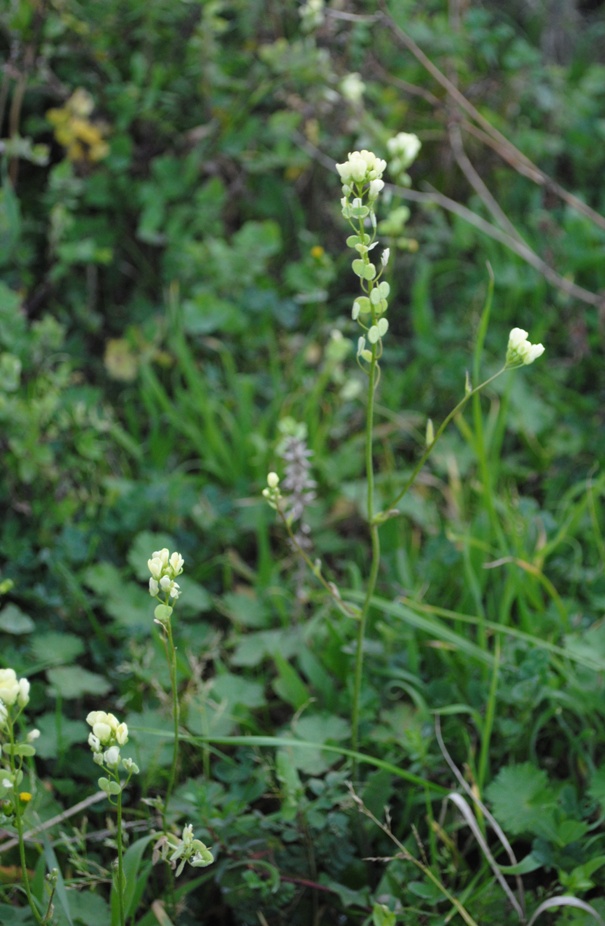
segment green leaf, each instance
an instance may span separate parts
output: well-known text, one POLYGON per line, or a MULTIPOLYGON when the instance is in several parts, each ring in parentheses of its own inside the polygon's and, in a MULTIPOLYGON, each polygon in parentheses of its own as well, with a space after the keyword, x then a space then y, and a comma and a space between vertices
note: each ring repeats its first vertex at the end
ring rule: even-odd
POLYGON ((443 900, 443 891, 435 884, 429 881, 410 881, 407 885, 408 890, 413 894, 421 899, 430 906, 435 905, 443 900))
MULTIPOLYGON (((293 728, 296 739, 319 744, 336 744, 348 741, 350 737, 350 726, 346 720, 330 714, 314 714, 308 713, 296 720, 293 728)), ((320 749, 304 747, 299 748, 289 747, 287 751, 293 765, 298 769, 311 775, 321 775, 339 761, 337 753, 325 752, 320 749)))
MULTIPOLYGON (((73 926, 74 922, 70 901, 78 893, 73 891, 67 892, 59 863, 53 848, 46 834, 43 830, 44 856, 46 863, 46 867, 48 871, 56 869, 57 873, 57 881, 55 891, 58 902, 57 907, 60 914, 58 923, 63 922, 69 926, 73 926)), ((93 926, 94 920, 88 916, 85 922, 91 926, 93 926)))
POLYGON ((564 888, 571 893, 576 893, 585 892, 591 889, 595 886, 592 876, 594 873, 605 865, 605 856, 597 856, 584 863, 584 864, 576 867, 569 873, 561 871, 559 877, 564 888))
POLYGON ((394 912, 390 911, 386 905, 375 903, 372 910, 372 926, 396 926, 397 916, 394 912))
POLYGON ((304 789, 297 770, 292 764, 286 750, 279 749, 276 754, 276 776, 281 786, 281 792, 280 796, 282 801, 281 812, 284 820, 294 820, 297 814, 301 799, 304 795, 304 789))
POLYGON ((538 857, 531 851, 525 858, 515 865, 507 866, 500 865, 499 867, 501 872, 508 875, 522 875, 531 873, 543 867, 545 863, 543 858, 538 857))
POLYGON ((245 678, 240 674, 225 672, 214 677, 212 688, 212 698, 219 701, 225 701, 232 707, 240 705, 250 709, 261 708, 265 703, 264 686, 261 682, 245 678))
POLYGON ((209 592, 201 585, 193 580, 185 574, 178 577, 178 582, 181 588, 181 594, 178 601, 178 614, 184 616, 195 615, 206 612, 212 609, 213 605, 213 599, 209 592))
MULTIPOLYGON (((72 890, 64 891, 69 901, 69 910, 73 923, 77 926, 106 926, 110 921, 110 915, 108 903, 100 894, 89 890, 83 891, 72 890)), ((53 921, 53 926, 68 926, 69 921, 64 917, 61 907, 56 903, 55 908, 55 917, 53 921)))
POLYGON ((65 754, 74 743, 85 743, 90 729, 83 720, 76 720, 65 717, 62 711, 46 713, 36 720, 36 725, 40 731, 40 737, 36 742, 36 753, 43 758, 57 758, 60 754, 65 754))
POLYGON ((259 598, 250 594, 227 592, 221 599, 221 609, 236 626, 259 628, 266 627, 270 620, 270 615, 266 606, 259 598))
POLYGON ((156 838, 155 834, 149 834, 139 839, 129 846, 123 856, 123 867, 125 879, 124 898, 125 915, 127 919, 134 916, 137 910, 151 870, 151 864, 150 860, 143 866, 143 855, 150 842, 156 838))
POLYGON ((49 631, 45 633, 36 633, 31 642, 32 654, 36 660, 44 665, 73 664, 85 650, 83 641, 73 634, 49 631))
POLYGON ((161 623, 167 623, 171 618, 174 609, 170 606, 161 604, 156 606, 154 610, 154 615, 155 619, 161 623))
POLYGON ((258 665, 266 657, 272 656, 274 652, 279 651, 286 658, 292 656, 298 650, 299 638, 287 630, 263 630, 246 634, 237 645, 231 660, 232 665, 242 667, 252 667, 258 665))
POLYGON ((9 744, 3 744, 2 749, 3 753, 9 755, 25 757, 30 757, 36 754, 36 749, 32 745, 25 743, 17 743, 13 745, 9 744))
POLYGON ((605 812, 605 766, 602 766, 595 771, 591 778, 588 793, 591 798, 600 804, 602 812, 605 812))
POLYGON ((78 666, 64 666, 49 669, 47 673, 49 684, 48 692, 53 696, 57 694, 66 699, 75 699, 87 694, 102 696, 106 695, 112 688, 112 684, 99 674, 91 672, 78 666))
POLYGON ((130 581, 129 583, 122 583, 120 588, 114 592, 105 604, 106 610, 117 623, 123 627, 132 630, 137 629, 150 628, 152 623, 150 608, 152 600, 149 595, 149 591, 130 581))
POLYGON ((273 683, 272 688, 278 696, 292 706, 295 710, 299 710, 302 706, 309 702, 311 697, 309 690, 302 680, 300 676, 289 662, 277 651, 273 657, 279 676, 273 683))
POLYGON ((35 624, 31 617, 24 613, 19 607, 11 603, 4 606, 0 611, 0 630, 15 635, 20 635, 30 633, 35 629, 35 624))
POLYGON ((497 776, 486 789, 486 795, 492 803, 492 812, 505 831, 514 835, 530 833, 552 840, 556 838, 556 827, 554 821, 555 797, 545 772, 528 762, 519 765, 502 768, 497 776))

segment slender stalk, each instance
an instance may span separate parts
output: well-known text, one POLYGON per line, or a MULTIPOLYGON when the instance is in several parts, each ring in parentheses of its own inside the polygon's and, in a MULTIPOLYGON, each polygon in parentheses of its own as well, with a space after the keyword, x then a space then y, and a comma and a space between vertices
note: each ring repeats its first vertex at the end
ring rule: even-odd
POLYGON ((20 804, 18 795, 15 802, 15 824, 17 831, 19 842, 19 852, 23 884, 29 905, 32 912, 37 923, 42 926, 43 920, 39 912, 35 899, 32 894, 27 867, 23 834, 23 827, 20 804))
POLYGON ((363 673, 364 643, 369 609, 376 585, 380 561, 380 547, 379 528, 374 518, 374 479, 373 456, 373 436, 375 391, 377 382, 377 345, 372 347, 372 356, 368 376, 368 399, 365 438, 365 459, 367 494, 367 517, 369 526, 371 543, 371 562, 365 595, 359 618, 357 630, 353 695, 351 722, 352 729, 351 740, 353 751, 358 751, 361 691, 363 673))
MULTIPOLYGON (((23 825, 21 804, 16 783, 15 784, 15 797, 14 801, 15 813, 15 826, 17 831, 20 860, 23 884, 29 905, 35 919, 39 926, 43 926, 43 920, 32 892, 29 877, 25 852, 24 832, 23 825)), ((15 757, 13 752, 15 745, 14 727, 12 721, 8 719, 7 724, 7 728, 11 750, 9 756, 9 761, 12 774, 15 782, 17 773, 21 770, 16 768, 15 757)))
POLYGON ((118 887, 117 891, 119 919, 120 926, 125 926, 124 895, 123 847, 122 832, 122 790, 117 796, 116 804, 117 822, 117 848, 118 852, 117 865, 117 875, 118 887))
POLYGON ((465 406, 471 398, 495 380, 508 369, 512 369, 512 366, 503 366, 499 371, 477 386, 469 390, 465 395, 450 412, 443 421, 435 433, 433 441, 428 445, 400 491, 397 495, 387 507, 387 512, 393 509, 407 493, 414 483, 432 452, 437 442, 448 426, 456 416, 465 406))
POLYGON ((165 648, 170 674, 174 738, 173 747, 173 754, 170 772, 164 803, 164 826, 165 824, 165 817, 170 798, 175 784, 179 757, 179 736, 180 706, 178 694, 176 650, 173 638, 170 619, 164 627, 165 633, 165 648))

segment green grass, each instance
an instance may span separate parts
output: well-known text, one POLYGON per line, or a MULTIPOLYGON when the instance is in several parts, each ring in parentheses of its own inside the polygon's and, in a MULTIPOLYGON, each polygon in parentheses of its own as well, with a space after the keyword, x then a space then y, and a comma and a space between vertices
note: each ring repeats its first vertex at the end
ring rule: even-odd
MULTIPOLYGON (((604 743, 605 593, 602 325, 597 301, 567 294, 477 224, 498 221, 456 163, 449 135, 453 111, 460 116, 466 154, 527 245, 562 276, 593 295, 605 288, 604 221, 560 198, 556 183, 603 213, 601 13, 580 11, 566 62, 545 58, 547 21, 522 6, 471 3, 455 29, 443 4, 391 3, 393 18, 489 122, 555 181, 535 185, 467 107, 459 107, 373 3, 304 33, 296 3, 111 2, 44 8, 25 1, 0 14, 0 37, 13 58, 0 87, 0 126, 4 144, 0 197, 0 503, 0 668, 12 667, 32 682, 25 729, 39 727, 38 755, 25 763, 23 825, 36 832, 25 851, 32 893, 47 909, 46 871, 57 866, 54 926, 113 926, 118 916, 112 879, 116 837, 106 801, 94 800, 98 775, 86 743, 88 711, 106 709, 127 721, 139 774, 124 793, 127 926, 369 924, 473 922, 483 926, 538 922, 583 926, 605 920, 604 743), (414 200, 397 188, 381 200, 379 221, 405 202, 411 218, 377 237, 391 248, 389 316, 368 457, 366 379, 355 363, 357 330, 350 316, 356 291, 333 165, 363 146, 386 156, 386 139, 402 130, 419 133, 424 147, 411 171, 414 200), (261 494, 270 470, 283 475, 280 423, 288 417, 305 426, 316 498, 305 514, 324 585, 304 566, 261 494), (547 349, 532 367, 506 373, 457 413, 391 519, 380 525, 380 561, 362 635, 355 614, 367 595, 373 548, 366 520, 368 463, 375 476, 373 503, 380 512, 397 498, 424 453, 427 417, 438 428, 466 390, 500 369, 510 328, 519 325, 547 349), (186 558, 174 623, 176 685, 180 696, 180 744, 175 788, 164 818, 152 801, 165 794, 175 757, 170 675, 147 588, 147 558, 166 545, 186 558), (105 134, 111 152, 99 161, 71 159, 45 114, 65 105, 79 87, 92 95, 89 124, 105 134), (151 866, 151 836, 164 823, 174 836, 189 822, 215 855, 215 864, 172 881, 168 865, 151 866), (367 88, 357 104, 341 96, 341 79, 359 72, 367 88), (434 191, 471 209, 462 218, 441 207, 434 191), (494 872, 500 865, 514 903, 494 872)), ((31 924, 7 804, 0 809, 0 922, 31 924)))

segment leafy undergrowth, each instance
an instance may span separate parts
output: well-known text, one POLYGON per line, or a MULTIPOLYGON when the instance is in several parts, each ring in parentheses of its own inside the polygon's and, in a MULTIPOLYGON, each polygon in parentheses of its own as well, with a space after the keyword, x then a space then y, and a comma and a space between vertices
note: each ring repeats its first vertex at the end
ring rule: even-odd
MULTIPOLYGON (((465 923, 495 926, 538 921, 584 926, 605 918, 605 778, 603 774, 605 634, 602 318, 604 225, 580 206, 603 212, 603 66, 597 53, 605 25, 597 4, 579 11, 565 48, 552 47, 554 25, 521 4, 470 4, 457 26, 442 2, 390 4, 337 4, 326 11, 286 3, 123 1, 42 6, 22 0, 0 15, 8 63, 0 95, 3 155, 0 213, 0 343, 1 553, 0 664, 31 680, 28 720, 41 731, 26 779, 27 864, 36 896, 44 896, 44 872, 58 868, 54 924, 101 926, 118 921, 110 902, 116 826, 87 746, 89 710, 112 710, 129 726, 131 755, 141 771, 124 793, 128 924, 188 924, 465 923), (438 425, 464 394, 466 370, 475 384, 500 368, 510 327, 522 325, 548 349, 538 365, 500 378, 456 416, 394 518, 381 525, 381 564, 366 631, 358 749, 351 753, 356 633, 371 558, 364 469, 365 377, 355 364, 354 290, 333 163, 360 147, 387 157, 386 140, 401 131, 418 133, 424 148, 410 170, 413 186, 386 189, 377 234, 389 248, 390 326, 376 399, 373 454, 376 510, 387 509, 424 451, 427 417, 438 425), (178 550, 186 561, 174 623, 181 731, 178 779, 167 813, 171 832, 190 822, 214 854, 214 865, 173 878, 168 865, 151 865, 150 833, 163 829, 157 802, 166 790, 172 761, 171 678, 147 586, 149 556, 160 549, 178 550), (339 591, 348 614, 301 561, 261 493, 270 470, 284 475, 284 434, 303 435, 315 497, 304 511, 310 557, 339 591), (485 145, 486 129, 399 39, 404 29, 487 121, 555 180, 538 185, 503 141, 485 145), (523 241, 497 219, 458 155, 452 124, 462 130, 467 153, 523 241), (491 275, 494 281, 491 321, 482 350, 475 347, 491 275), (582 202, 558 198, 558 184, 582 202)), ((0 924, 33 924, 22 890, 14 832, 7 817, 0 835, 0 924)))

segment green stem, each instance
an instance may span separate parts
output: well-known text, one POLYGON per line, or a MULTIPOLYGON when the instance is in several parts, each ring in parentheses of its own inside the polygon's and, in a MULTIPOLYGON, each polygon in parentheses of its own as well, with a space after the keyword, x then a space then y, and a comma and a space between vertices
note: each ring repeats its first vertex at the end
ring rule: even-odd
POLYGON ((16 783, 16 777, 20 769, 17 769, 13 752, 15 745, 14 727, 12 722, 9 717, 7 727, 11 751, 9 758, 10 767, 13 777, 15 793, 14 797, 15 815, 15 825, 17 832, 23 884, 29 905, 35 919, 39 926, 43 926, 43 920, 32 892, 27 867, 25 851, 24 834, 22 815, 22 811, 17 784, 16 783))
POLYGON ((170 673, 172 700, 173 726, 174 735, 173 752, 170 774, 168 782, 164 804, 164 829, 166 821, 165 818, 170 798, 175 784, 178 764, 180 707, 178 695, 177 680, 177 672, 176 649, 174 644, 170 620, 165 627, 167 642, 167 655, 170 673))
POLYGON ((374 479, 373 456, 373 436, 375 391, 377 382, 377 348, 375 344, 372 349, 372 357, 368 373, 368 401, 365 436, 365 460, 367 491, 367 517, 370 531, 371 547, 371 562, 365 595, 359 618, 357 631, 352 711, 351 720, 351 741, 353 751, 358 751, 361 691, 363 672, 364 642, 370 604, 376 585, 380 561, 380 547, 379 528, 374 517, 374 479))
POLYGON ((431 454, 436 444, 448 426, 455 417, 465 406, 471 398, 482 390, 496 379, 503 373, 512 367, 504 365, 499 371, 477 386, 469 390, 456 406, 451 411, 444 420, 436 432, 433 440, 426 448, 401 490, 393 500, 387 507, 387 512, 393 509, 407 493, 414 483, 427 460, 431 454))
POLYGON ((125 926, 124 899, 124 890, 125 886, 124 882, 123 861, 122 821, 122 790, 117 796, 116 806, 117 814, 117 833, 118 865, 117 878, 118 882, 117 887, 118 906, 120 926, 125 926))
POLYGON ((332 599, 335 605, 341 612, 345 616, 351 618, 358 619, 360 611, 357 607, 343 601, 335 584, 327 580, 322 572, 319 564, 312 561, 308 554, 299 544, 293 531, 291 525, 286 517, 280 504, 277 504, 276 509, 278 515, 287 532, 289 539, 297 553, 302 559, 312 573, 332 599))

